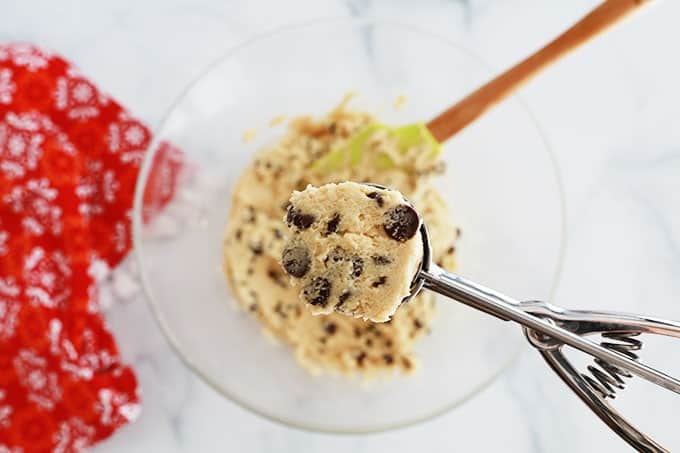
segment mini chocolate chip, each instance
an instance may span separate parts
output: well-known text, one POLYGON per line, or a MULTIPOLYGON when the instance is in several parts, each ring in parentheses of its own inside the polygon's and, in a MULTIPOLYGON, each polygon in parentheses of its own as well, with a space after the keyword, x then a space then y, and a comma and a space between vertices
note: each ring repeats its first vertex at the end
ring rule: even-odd
POLYGON ((256 256, 260 256, 264 252, 262 243, 257 243, 255 244, 251 244, 249 248, 253 253, 256 256))
POLYGON ((252 274, 253 276, 254 271, 255 270, 251 267, 248 267, 246 271, 247 275, 251 276, 252 274))
POLYGON ((442 267, 443 265, 443 263, 441 259, 440 260, 436 260, 435 262, 437 265, 438 266, 442 267))
POLYGON ((386 364, 392 364, 394 360, 392 355, 390 354, 385 354, 384 353, 383 358, 386 364))
POLYGON ((387 340, 385 343, 385 347, 390 348, 394 345, 393 344, 392 340, 387 340))
POLYGON ((240 241, 242 237, 242 231, 241 229, 237 229, 235 232, 235 235, 234 235, 237 241, 240 241))
POLYGON ((373 343, 372 339, 368 338, 365 341, 365 345, 368 347, 372 347, 373 343))
POLYGON ((373 263, 380 266, 389 264, 393 261, 390 257, 382 255, 373 255, 371 256, 373 263))
POLYGON ((382 195, 378 192, 371 192, 365 195, 370 198, 375 200, 379 207, 383 207, 384 205, 384 200, 382 195))
POLYGON ((340 294, 338 300, 339 298, 339 302, 336 306, 336 308, 340 308, 349 298, 351 296, 351 292, 347 290, 346 290, 340 294))
POLYGON ((286 220, 289 226, 293 225, 302 230, 309 228, 316 220, 315 215, 303 213, 299 211, 292 206, 289 206, 287 213, 286 220))
POLYGON ((335 213, 329 221, 328 221, 326 229, 326 234, 329 234, 334 233, 337 231, 340 221, 341 217, 339 213, 335 213))
POLYGON ((301 191, 305 189, 309 183, 307 179, 302 178, 297 181, 295 187, 296 190, 301 191))
POLYGON ((287 287, 286 283, 285 282, 282 278, 283 277, 282 273, 275 269, 268 269, 267 272, 267 276, 271 279, 278 285, 282 287, 287 287))
POLYGON ((411 360, 406 357, 402 357, 402 364, 404 368, 408 370, 412 368, 413 366, 411 360))
POLYGON ((357 362, 357 363, 360 367, 363 366, 364 361, 366 357, 366 353, 362 351, 363 352, 360 352, 356 358, 357 362))
POLYGON ((361 276, 363 272, 364 262, 362 258, 358 256, 354 256, 353 258, 352 256, 352 273, 351 275, 353 278, 357 278, 361 276))
POLYGON ((378 279, 373 282, 371 286, 375 288, 381 286, 385 284, 387 280, 387 277, 385 276, 379 276, 378 279))
POLYGON ((359 327, 354 327, 353 333, 355 338, 359 338, 360 337, 362 333, 359 327))
POLYGON ((282 309, 282 302, 278 301, 277 301, 274 308, 274 312, 275 312, 280 316, 285 317, 285 314, 282 309))
POLYGON ((412 238, 417 232, 420 225, 420 217, 413 207, 405 204, 401 204, 391 209, 385 213, 384 220, 384 229, 388 236, 397 241, 403 242, 412 238))
POLYGON ((328 125, 328 131, 330 134, 334 134, 335 133, 337 128, 337 124, 334 122, 328 125))
POLYGON ((339 263, 345 260, 346 256, 345 250, 340 247, 335 247, 326 257, 324 260, 324 264, 328 265, 328 262, 331 261, 334 263, 339 263))
POLYGON ((253 303, 249 305, 249 311, 252 312, 256 311, 257 309, 257 303, 253 303))
POLYGON ((283 235, 279 229, 278 228, 274 228, 273 231, 273 233, 276 239, 283 239, 283 235))
POLYGON ((325 345, 327 341, 327 338, 325 337, 321 337, 319 340, 321 343, 325 345))
POLYGON ((293 277, 300 278, 307 274, 310 268, 311 260, 309 253, 306 247, 300 245, 290 244, 285 247, 282 254, 282 265, 285 271, 293 277))
POLYGON ((421 329, 423 326, 422 322, 418 319, 416 317, 413 322, 415 328, 417 329, 421 329))
POLYGON ((455 246, 450 246, 446 251, 446 253, 450 255, 454 254, 456 249, 455 250, 455 246))
POLYGON ((329 335, 333 335, 335 334, 337 330, 337 326, 336 324, 331 322, 331 323, 326 324, 324 329, 327 334, 329 335))
POLYGON ((461 237, 462 233, 462 232, 461 228, 457 227, 455 230, 455 234, 457 240, 458 239, 461 237))
POLYGON ((253 206, 247 206, 248 214, 245 221, 248 223, 255 223, 256 217, 255 210, 253 206))
POLYGON ((309 304, 317 306, 326 306, 331 290, 331 283, 326 277, 315 277, 303 290, 303 295, 309 304))
POLYGON ((251 290, 249 292, 250 297, 255 301, 259 300, 258 299, 258 295, 255 291, 251 290))

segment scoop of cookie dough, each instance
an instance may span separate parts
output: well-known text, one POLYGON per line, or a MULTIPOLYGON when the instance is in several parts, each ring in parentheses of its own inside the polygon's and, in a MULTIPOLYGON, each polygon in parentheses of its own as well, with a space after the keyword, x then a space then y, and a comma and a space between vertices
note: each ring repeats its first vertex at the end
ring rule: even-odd
POLYGON ((384 322, 389 320, 404 298, 410 294, 411 283, 417 272, 422 258, 423 246, 419 232, 422 221, 420 215, 399 192, 351 182, 328 184, 317 188, 310 185, 302 192, 293 192, 285 219, 292 233, 283 250, 281 260, 282 267, 291 277, 312 314, 327 314, 336 312, 376 322, 384 322))

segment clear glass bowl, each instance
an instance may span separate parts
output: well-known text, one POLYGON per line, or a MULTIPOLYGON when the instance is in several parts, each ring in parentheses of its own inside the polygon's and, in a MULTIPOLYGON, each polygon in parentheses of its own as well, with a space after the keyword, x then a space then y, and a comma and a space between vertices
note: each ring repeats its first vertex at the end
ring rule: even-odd
MULTIPOLYGON (((158 129, 139 176, 134 211, 135 247, 148 299, 164 333, 187 365, 225 397, 267 418, 304 429, 348 433, 370 432, 405 426, 449 410, 483 389, 514 360, 524 341, 520 329, 448 300, 440 300, 432 334, 422 339, 417 348, 423 367, 413 376, 394 376, 368 384, 335 376, 313 377, 299 367, 287 345, 274 345, 262 335, 258 322, 238 310, 220 270, 222 236, 230 204, 230 191, 239 173, 251 160, 256 149, 282 135, 281 128, 267 128, 268 121, 276 115, 321 114, 335 105, 345 93, 355 90, 361 93, 356 105, 376 112, 386 123, 399 124, 426 120, 490 77, 490 71, 478 58, 443 38, 408 26, 383 21, 344 20, 319 21, 287 28, 256 38, 230 51, 193 82, 173 105, 158 129), (156 151, 162 142, 171 142, 182 150, 186 168, 175 198, 161 214, 144 223, 143 214, 163 203, 169 195, 155 176, 150 184, 149 174, 163 174, 168 159, 156 151), (257 139, 247 145, 242 142, 243 131, 261 125, 257 139), (392 106, 397 95, 409 96, 405 107, 397 112, 392 106)), ((444 157, 449 171, 438 183, 463 231, 458 257, 459 273, 519 298, 550 299, 560 267, 563 244, 563 200, 555 163, 533 115, 518 100, 510 99, 445 144, 444 157)))

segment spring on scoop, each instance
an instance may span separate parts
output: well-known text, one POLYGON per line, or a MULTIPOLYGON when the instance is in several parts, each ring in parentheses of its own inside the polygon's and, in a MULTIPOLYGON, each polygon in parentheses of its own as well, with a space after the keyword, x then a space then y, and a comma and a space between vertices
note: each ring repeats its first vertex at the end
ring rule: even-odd
MULTIPOLYGON (((582 374, 583 379, 598 393, 604 398, 615 398, 616 389, 622 390, 626 387, 623 378, 631 378, 634 376, 627 371, 601 359, 594 359, 595 365, 590 365, 586 368, 590 374, 582 374)), ((601 337, 614 341, 601 341, 601 346, 620 353, 634 360, 638 360, 638 356, 634 351, 640 350, 642 346, 642 341, 632 338, 641 334, 638 332, 619 333, 613 332, 611 333, 603 333, 601 337)))

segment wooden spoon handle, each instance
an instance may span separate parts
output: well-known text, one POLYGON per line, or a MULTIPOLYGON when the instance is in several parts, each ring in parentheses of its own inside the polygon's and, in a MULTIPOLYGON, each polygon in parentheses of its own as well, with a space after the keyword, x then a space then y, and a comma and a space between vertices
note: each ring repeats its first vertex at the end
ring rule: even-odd
POLYGON ((542 70, 577 47, 610 27, 632 12, 652 0, 606 0, 558 37, 536 52, 479 88, 433 119, 426 126, 439 142, 443 142, 454 135, 495 105, 510 95, 542 70))

